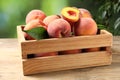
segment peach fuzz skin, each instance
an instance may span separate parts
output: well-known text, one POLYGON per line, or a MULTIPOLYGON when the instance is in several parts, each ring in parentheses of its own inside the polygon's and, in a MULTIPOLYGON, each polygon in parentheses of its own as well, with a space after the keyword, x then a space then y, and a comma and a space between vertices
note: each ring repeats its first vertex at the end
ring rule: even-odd
POLYGON ((62 51, 58 54, 62 55, 66 55, 73 54, 77 54, 83 52, 79 49, 74 49, 76 50, 70 50, 62 51))
POLYGON ((49 52, 47 53, 41 53, 35 54, 35 57, 42 57, 51 56, 55 56, 59 54, 56 52, 49 52))
POLYGON ((93 48, 85 49, 86 52, 92 52, 99 51, 101 49, 97 47, 98 48, 93 48))
POLYGON ((29 30, 33 28, 35 28, 39 26, 41 26, 45 28, 46 30, 46 25, 40 20, 38 19, 36 19, 31 21, 27 24, 26 25, 24 29, 25 30, 29 30))
POLYGON ((75 26, 74 29, 75 35, 78 36, 92 35, 96 35, 97 31, 97 25, 95 21, 91 18, 81 18, 75 26))
MULTIPOLYGON (((46 25, 40 20, 38 19, 36 19, 31 21, 27 24, 26 24, 23 30, 31 30, 33 28, 40 27, 41 26, 45 28, 46 30, 46 25)), ((34 38, 33 38, 26 33, 24 31, 23 34, 26 40, 34 40, 34 38)))
POLYGON ((71 26, 70 25, 66 20, 62 19, 57 19, 53 21, 48 25, 48 26, 47 30, 50 37, 55 38, 65 37, 69 37, 71 34, 71 26))
POLYGON ((43 21, 43 23, 44 23, 48 26, 51 22, 57 19, 62 18, 58 15, 49 15, 51 16, 47 16, 43 21))
POLYGON ((79 8, 80 13, 80 17, 85 18, 92 18, 92 16, 90 12, 86 9, 82 8, 79 8))
POLYGON ((43 20, 46 16, 46 15, 43 11, 39 10, 32 10, 27 14, 26 19, 26 24, 30 22, 30 21, 35 19, 39 19, 43 21, 43 20))

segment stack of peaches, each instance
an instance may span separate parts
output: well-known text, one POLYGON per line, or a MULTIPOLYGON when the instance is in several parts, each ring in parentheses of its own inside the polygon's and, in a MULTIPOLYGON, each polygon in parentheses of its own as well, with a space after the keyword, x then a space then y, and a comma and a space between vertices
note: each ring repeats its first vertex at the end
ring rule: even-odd
MULTIPOLYGON (((61 15, 52 15, 46 16, 46 14, 41 10, 33 10, 28 13, 26 17, 26 24, 23 30, 25 31, 34 29, 35 28, 41 27, 46 31, 47 31, 49 37, 47 38, 62 38, 66 37, 81 36, 92 35, 96 35, 97 33, 97 25, 93 18, 92 17, 91 13, 86 9, 82 8, 70 7, 64 7, 61 11, 61 15)), ((41 53, 35 54, 35 57, 52 56, 66 54, 75 54, 80 53, 83 51, 81 50, 75 49, 77 50, 71 50, 56 52, 41 53)), ((24 32, 24 37, 25 35, 26 40, 33 40, 35 39, 34 36, 29 35, 28 33, 24 32)), ((86 51, 96 51, 100 49, 98 48, 89 48, 91 49, 86 49, 86 51)))

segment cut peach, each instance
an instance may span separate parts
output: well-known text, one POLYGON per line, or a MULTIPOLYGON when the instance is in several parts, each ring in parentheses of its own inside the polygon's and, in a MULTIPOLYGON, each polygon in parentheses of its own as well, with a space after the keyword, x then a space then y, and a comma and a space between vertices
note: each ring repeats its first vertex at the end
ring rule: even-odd
POLYGON ((79 10, 77 8, 73 7, 66 7, 62 9, 61 13, 64 19, 65 19, 70 22, 77 22, 79 19, 79 10))

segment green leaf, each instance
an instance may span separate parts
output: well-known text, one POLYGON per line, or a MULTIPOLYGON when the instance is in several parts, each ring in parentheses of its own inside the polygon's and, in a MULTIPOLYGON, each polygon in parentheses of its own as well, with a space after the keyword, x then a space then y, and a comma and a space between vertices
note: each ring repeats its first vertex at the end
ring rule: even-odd
POLYGON ((99 30, 100 29, 105 29, 106 31, 106 26, 101 24, 97 24, 99 30))
POLYGON ((46 29, 42 27, 36 27, 38 28, 34 28, 30 30, 24 30, 24 32, 25 32, 31 36, 32 37, 38 40, 49 38, 48 34, 46 29))

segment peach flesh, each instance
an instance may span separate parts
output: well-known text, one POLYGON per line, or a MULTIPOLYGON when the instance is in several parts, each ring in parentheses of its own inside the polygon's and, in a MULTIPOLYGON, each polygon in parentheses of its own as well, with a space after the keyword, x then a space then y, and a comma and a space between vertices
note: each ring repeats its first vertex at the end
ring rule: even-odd
POLYGON ((71 34, 71 26, 70 25, 66 20, 62 19, 55 19, 57 20, 52 21, 48 26, 47 30, 50 37, 56 38, 65 37, 69 37, 71 34))
POLYGON ((76 13, 73 11, 68 11, 67 14, 68 12, 69 16, 76 16, 76 13))
POLYGON ((73 7, 66 7, 61 10, 62 17, 66 20, 70 22, 75 22, 79 20, 79 10, 77 8, 73 7))

